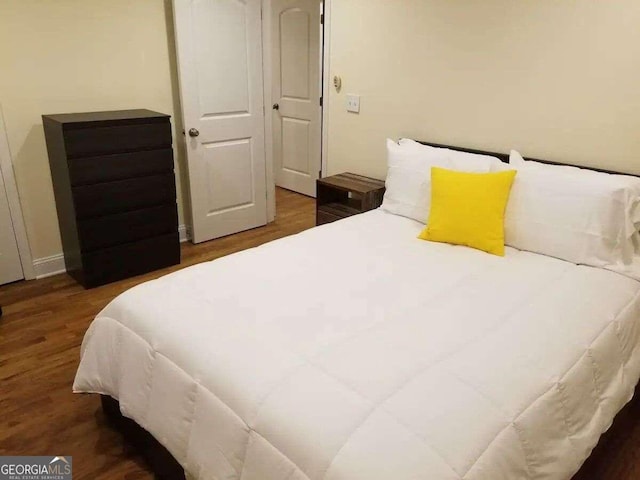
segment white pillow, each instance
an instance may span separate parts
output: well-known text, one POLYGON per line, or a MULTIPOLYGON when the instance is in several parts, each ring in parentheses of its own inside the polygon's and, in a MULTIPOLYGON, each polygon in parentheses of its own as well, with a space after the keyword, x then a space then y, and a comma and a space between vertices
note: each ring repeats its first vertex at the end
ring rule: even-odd
POLYGON ((622 175, 607 174, 569 166, 550 165, 524 160, 518 152, 512 151, 510 157, 510 165, 518 170, 511 192, 505 218, 505 243, 513 247, 563 259, 574 263, 606 268, 640 280, 640 264, 638 254, 640 219, 640 178, 622 175))
POLYGON ((412 140, 402 139, 399 144, 387 138, 387 154, 388 170, 385 184, 386 190, 381 208, 387 212, 411 218, 425 224, 429 215, 431 198, 431 167, 439 167, 462 171, 483 173, 491 171, 500 160, 491 156, 468 154, 461 155, 449 149, 426 146, 412 140))

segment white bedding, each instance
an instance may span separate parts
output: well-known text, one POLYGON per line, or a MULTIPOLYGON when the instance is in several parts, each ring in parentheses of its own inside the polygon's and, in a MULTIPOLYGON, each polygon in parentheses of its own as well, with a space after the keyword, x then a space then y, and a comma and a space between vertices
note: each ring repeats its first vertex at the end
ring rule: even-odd
POLYGON ((121 409, 165 445, 190 475, 198 479, 287 480, 522 479, 569 479, 590 452, 619 409, 630 399, 640 374, 640 282, 606 270, 578 266, 549 257, 508 249, 504 258, 465 248, 416 240, 421 224, 377 210, 318 228, 221 259, 191 267, 138 286, 116 298, 97 317, 86 334, 73 391, 105 393, 120 400, 121 409))

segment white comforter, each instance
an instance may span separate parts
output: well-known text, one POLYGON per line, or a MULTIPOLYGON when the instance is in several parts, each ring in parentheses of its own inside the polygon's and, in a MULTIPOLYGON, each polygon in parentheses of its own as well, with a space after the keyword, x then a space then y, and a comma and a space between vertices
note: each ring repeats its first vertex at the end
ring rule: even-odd
POLYGON ((568 479, 576 472, 616 413, 630 399, 640 373, 640 283, 612 272, 509 249, 504 259, 467 248, 416 240, 420 224, 376 210, 208 263, 201 264, 135 287, 114 300, 98 315, 86 334, 73 391, 106 393, 119 400, 122 411, 154 435, 196 479, 284 480, 409 479, 441 480, 568 479))

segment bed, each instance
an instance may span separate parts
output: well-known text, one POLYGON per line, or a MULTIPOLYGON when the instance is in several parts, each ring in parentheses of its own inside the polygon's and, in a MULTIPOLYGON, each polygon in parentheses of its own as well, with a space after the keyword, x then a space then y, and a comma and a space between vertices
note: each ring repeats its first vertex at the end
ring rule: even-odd
POLYGON ((543 255, 509 248, 503 258, 468 248, 416 240, 422 224, 378 209, 207 263, 199 264, 135 287, 113 300, 94 320, 85 336, 74 392, 103 394, 107 413, 131 419, 164 448, 191 478, 261 480, 428 479, 432 480, 569 479, 577 472, 617 413, 631 399, 640 375, 640 281, 604 269, 582 266, 543 255))

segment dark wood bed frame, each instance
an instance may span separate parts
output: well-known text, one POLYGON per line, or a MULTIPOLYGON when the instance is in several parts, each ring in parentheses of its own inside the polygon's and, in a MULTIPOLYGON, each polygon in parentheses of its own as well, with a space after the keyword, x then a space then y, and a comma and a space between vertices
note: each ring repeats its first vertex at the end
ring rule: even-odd
MULTIPOLYGON (((125 417, 121 414, 118 401, 109 396, 101 395, 101 400, 103 412, 109 424, 122 433, 125 442, 132 446, 147 462, 158 480, 185 480, 185 473, 180 465, 164 446, 148 432, 131 419, 125 417)), ((595 449, 572 480, 596 480, 601 478, 601 473, 606 470, 612 456, 618 450, 624 440, 633 436, 633 432, 640 429, 640 385, 636 390, 634 397, 616 416, 610 429, 602 435, 595 449)), ((463 152, 494 156, 507 164, 509 160, 509 154, 498 153, 420 141, 424 145, 445 148, 463 152)), ((528 158, 526 159, 548 164, 558 164, 557 162, 528 158)), ((590 169, 605 173, 620 173, 594 168, 590 169)))

